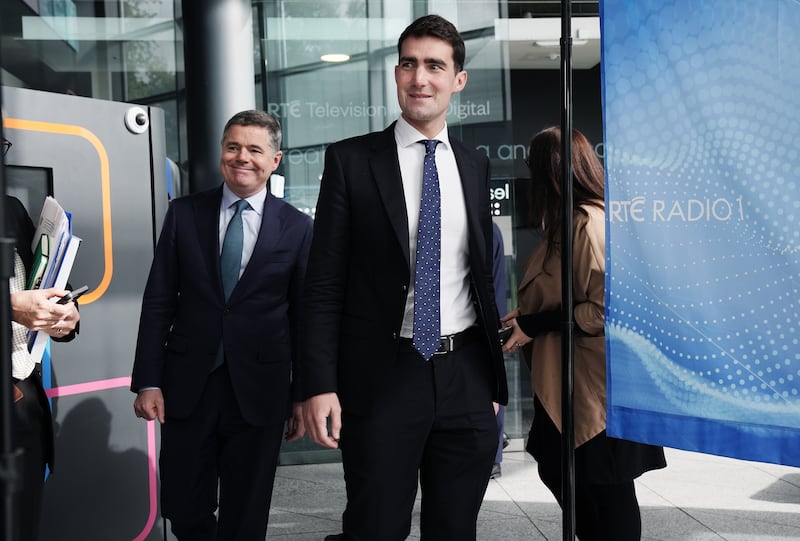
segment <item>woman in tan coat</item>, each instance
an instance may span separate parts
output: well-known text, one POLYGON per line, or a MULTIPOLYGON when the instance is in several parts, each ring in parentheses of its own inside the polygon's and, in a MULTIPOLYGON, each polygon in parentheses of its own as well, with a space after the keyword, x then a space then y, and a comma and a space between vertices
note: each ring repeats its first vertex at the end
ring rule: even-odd
MULTIPOLYGON (((604 191, 603 167, 588 140, 579 131, 573 130, 573 232, 574 360, 576 533, 581 541, 633 541, 641 538, 641 520, 633 480, 646 471, 666 466, 662 448, 613 438, 606 435, 606 370, 604 324, 605 246, 604 191)), ((560 242, 562 214, 560 149, 561 145, 560 128, 552 127, 537 133, 530 142, 529 163, 531 181, 531 217, 543 230, 543 239, 527 260, 519 290, 519 308, 503 318, 504 324, 513 326, 513 334, 505 341, 504 350, 511 351, 529 344, 531 375, 534 392, 534 417, 526 449, 537 459, 540 477, 561 504, 561 338, 559 330, 561 311, 561 267, 560 242)))

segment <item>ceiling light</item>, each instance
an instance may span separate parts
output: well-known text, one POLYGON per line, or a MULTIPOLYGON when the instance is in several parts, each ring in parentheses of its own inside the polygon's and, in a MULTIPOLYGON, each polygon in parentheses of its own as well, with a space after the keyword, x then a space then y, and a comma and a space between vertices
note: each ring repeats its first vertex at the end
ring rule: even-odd
POLYGON ((320 57, 320 60, 324 62, 334 63, 338 63, 345 62, 350 60, 350 55, 345 54, 341 53, 332 53, 328 54, 325 54, 320 57))

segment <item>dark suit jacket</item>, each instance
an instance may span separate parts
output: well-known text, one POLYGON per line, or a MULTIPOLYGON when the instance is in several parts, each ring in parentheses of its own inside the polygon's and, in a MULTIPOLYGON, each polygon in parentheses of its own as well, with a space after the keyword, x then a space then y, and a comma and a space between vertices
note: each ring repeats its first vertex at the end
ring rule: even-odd
MULTIPOLYGON (((395 360, 411 273, 406 207, 392 123, 386 130, 338 142, 328 147, 315 220, 314 234, 306 283, 304 332, 310 337, 303 358, 302 375, 306 397, 336 391, 344 408, 353 411, 369 407, 383 380, 383 373, 395 360)), ((489 207, 489 164, 486 156, 450 138, 462 181, 468 221, 469 251, 473 298, 490 354, 486 361, 495 401, 507 403, 507 382, 497 332, 499 325, 492 284, 492 228, 489 207)))
POLYGON ((181 418, 191 414, 198 402, 223 337, 228 371, 244 418, 251 424, 261 426, 286 420, 291 400, 299 399, 301 393, 297 379, 290 397, 290 383, 299 345, 299 307, 312 231, 312 219, 269 193, 265 200, 262 224, 251 259, 226 304, 220 275, 218 222, 222 188, 218 188, 180 198, 171 203, 162 229, 144 294, 131 388, 135 392, 144 387, 160 387, 164 395, 166 415, 181 418))

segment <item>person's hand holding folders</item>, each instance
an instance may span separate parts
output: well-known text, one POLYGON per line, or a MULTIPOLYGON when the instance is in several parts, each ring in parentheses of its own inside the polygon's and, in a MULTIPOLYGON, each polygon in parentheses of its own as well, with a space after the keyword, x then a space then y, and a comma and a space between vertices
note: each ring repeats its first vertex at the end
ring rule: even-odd
POLYGON ((60 303, 60 299, 68 298, 72 299, 69 291, 59 288, 54 288, 27 290, 16 292, 11 295, 12 320, 32 331, 42 331, 52 337, 61 338, 68 336, 75 330, 80 318, 78 311, 74 303, 70 302, 60 303))
MULTIPOLYGON (((62 341, 75 336, 71 334, 77 329, 79 317, 76 305, 68 301, 77 298, 74 293, 59 306, 57 301, 69 293, 68 280, 82 239, 72 233, 72 216, 54 198, 48 195, 45 199, 31 243, 33 258, 26 287, 32 292, 24 294, 19 301, 25 301, 25 305, 16 304, 21 312, 20 317, 41 322, 29 327, 28 348, 33 359, 40 363, 46 347, 48 337, 62 341)), ((89 290, 84 286, 82 293, 89 290)))

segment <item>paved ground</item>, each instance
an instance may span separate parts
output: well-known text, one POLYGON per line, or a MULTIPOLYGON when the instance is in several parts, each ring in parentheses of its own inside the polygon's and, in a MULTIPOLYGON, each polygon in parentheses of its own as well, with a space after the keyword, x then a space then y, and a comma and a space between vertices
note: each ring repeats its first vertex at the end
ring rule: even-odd
MULTIPOLYGON (((800 468, 743 461, 668 449, 666 469, 645 474, 636 483, 642 512, 644 541, 757 541, 800 540, 800 468)), ((515 440, 504 455, 503 476, 490 482, 479 519, 478 540, 485 541, 545 540, 556 541, 562 540, 560 508, 538 478, 535 461, 520 450, 522 442, 515 440)), ((296 466, 281 466, 278 470, 267 538, 280 541, 322 541, 325 535, 340 532, 340 518, 345 502, 344 487, 340 463, 296 466)), ((410 539, 419 539, 417 514, 410 539)))

